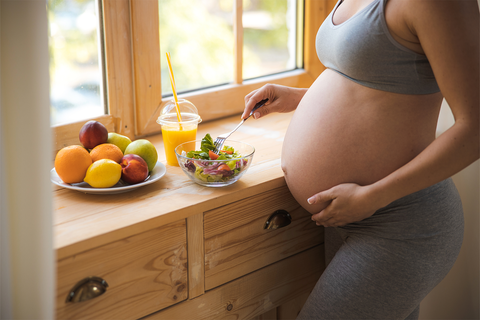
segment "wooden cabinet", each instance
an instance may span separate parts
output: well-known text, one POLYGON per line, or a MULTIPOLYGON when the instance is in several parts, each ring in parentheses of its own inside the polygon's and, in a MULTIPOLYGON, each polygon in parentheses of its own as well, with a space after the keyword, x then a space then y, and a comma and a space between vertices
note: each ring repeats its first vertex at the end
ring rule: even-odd
POLYGON ((311 222, 311 215, 298 204, 285 186, 283 186, 209 211, 204 214, 205 260, 205 290, 211 289, 278 261, 315 246, 323 242, 322 235, 319 228, 311 222), (265 223, 271 215, 282 210, 291 217, 291 224, 275 229, 265 229, 265 223))
POLYGON ((294 319, 306 298, 318 279, 324 267, 322 256, 323 246, 317 246, 313 248, 258 270, 206 292, 202 295, 165 309, 146 318, 145 320, 183 320, 187 319, 204 320, 245 319, 254 319, 266 313, 276 314, 276 319, 294 319))
POLYGON ((59 260, 58 273, 57 319, 133 319, 148 316, 147 319, 224 319, 230 315, 238 319, 265 319, 268 314, 281 319, 281 314, 292 314, 300 310, 302 303, 291 304, 299 297, 305 299, 323 270, 323 228, 318 228, 311 222, 310 215, 294 199, 285 185, 184 219, 59 260), (91 300, 73 303, 65 301, 73 286, 87 276, 99 276, 109 284, 105 293, 91 300), (288 213, 292 221, 287 225, 274 229, 265 229, 265 223, 272 214, 280 209, 288 213))
POLYGON ((57 319, 132 319, 141 317, 186 299, 188 295, 187 280, 187 265, 186 228, 185 219, 175 223, 170 224, 66 258, 59 260, 57 266, 57 319), (105 293, 90 300, 78 302, 65 302, 72 288, 80 281, 91 276, 95 276, 105 280, 108 285, 105 293))

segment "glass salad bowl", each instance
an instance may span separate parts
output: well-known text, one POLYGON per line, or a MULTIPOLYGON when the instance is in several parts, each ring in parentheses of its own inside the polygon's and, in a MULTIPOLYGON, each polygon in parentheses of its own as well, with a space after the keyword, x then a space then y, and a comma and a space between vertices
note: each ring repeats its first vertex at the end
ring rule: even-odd
POLYGON ((176 147, 175 152, 179 165, 185 173, 190 179, 198 184, 209 187, 221 187, 230 185, 239 180, 249 167, 252 161, 255 150, 254 147, 246 143, 231 140, 227 140, 217 159, 213 160, 217 155, 208 152, 204 145, 205 140, 205 139, 192 141, 180 144, 176 147))

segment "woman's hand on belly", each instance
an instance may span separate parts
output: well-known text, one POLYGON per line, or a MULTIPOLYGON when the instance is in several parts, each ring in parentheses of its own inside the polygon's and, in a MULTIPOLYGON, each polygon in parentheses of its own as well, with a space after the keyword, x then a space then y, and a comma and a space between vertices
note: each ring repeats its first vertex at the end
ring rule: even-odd
POLYGON ((245 108, 241 118, 244 119, 248 116, 255 105, 262 100, 268 99, 264 106, 258 109, 252 116, 256 119, 273 112, 285 113, 294 111, 307 90, 303 88, 295 88, 274 84, 267 84, 262 87, 249 93, 249 94, 245 96, 245 108))
POLYGON ((362 186, 352 183, 344 183, 336 186, 311 196, 307 201, 310 205, 316 205, 323 204, 327 205, 324 209, 319 212, 312 215, 312 219, 318 226, 333 227, 343 226, 347 224, 360 221, 373 215, 375 211, 384 206, 379 201, 372 201, 372 199, 378 199, 370 194, 368 186, 362 186))

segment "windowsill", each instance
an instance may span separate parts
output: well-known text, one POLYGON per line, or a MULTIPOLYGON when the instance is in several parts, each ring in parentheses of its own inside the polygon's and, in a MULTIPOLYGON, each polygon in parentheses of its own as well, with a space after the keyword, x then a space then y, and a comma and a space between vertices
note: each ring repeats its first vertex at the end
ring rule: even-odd
MULTIPOLYGON (((282 141, 292 114, 273 114, 259 120, 248 120, 231 138, 252 144, 256 149, 252 164, 243 177, 233 185, 222 188, 211 188, 200 186, 189 180, 179 167, 167 166, 167 174, 156 182, 126 193, 111 195, 97 195, 87 194, 54 186, 53 192, 55 248, 57 252, 57 259, 61 259, 95 247, 175 221, 257 194, 267 189, 283 186, 285 183, 280 163, 282 141)), ((214 137, 231 129, 241 120, 238 114, 227 118, 200 124, 198 129, 197 138, 209 133, 214 137)), ((161 134, 146 138, 156 146, 160 162, 166 164, 161 134)))

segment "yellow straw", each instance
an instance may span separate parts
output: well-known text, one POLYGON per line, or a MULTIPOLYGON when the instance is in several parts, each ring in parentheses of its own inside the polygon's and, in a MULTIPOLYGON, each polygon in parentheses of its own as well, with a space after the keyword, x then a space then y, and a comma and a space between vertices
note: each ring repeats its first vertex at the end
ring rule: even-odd
POLYGON ((176 91, 174 78, 171 64, 170 57, 170 53, 168 52, 167 51, 166 55, 168 63, 169 68, 170 80, 174 97, 176 110, 178 122, 180 122, 182 121, 180 112, 179 108, 178 99, 176 91))

